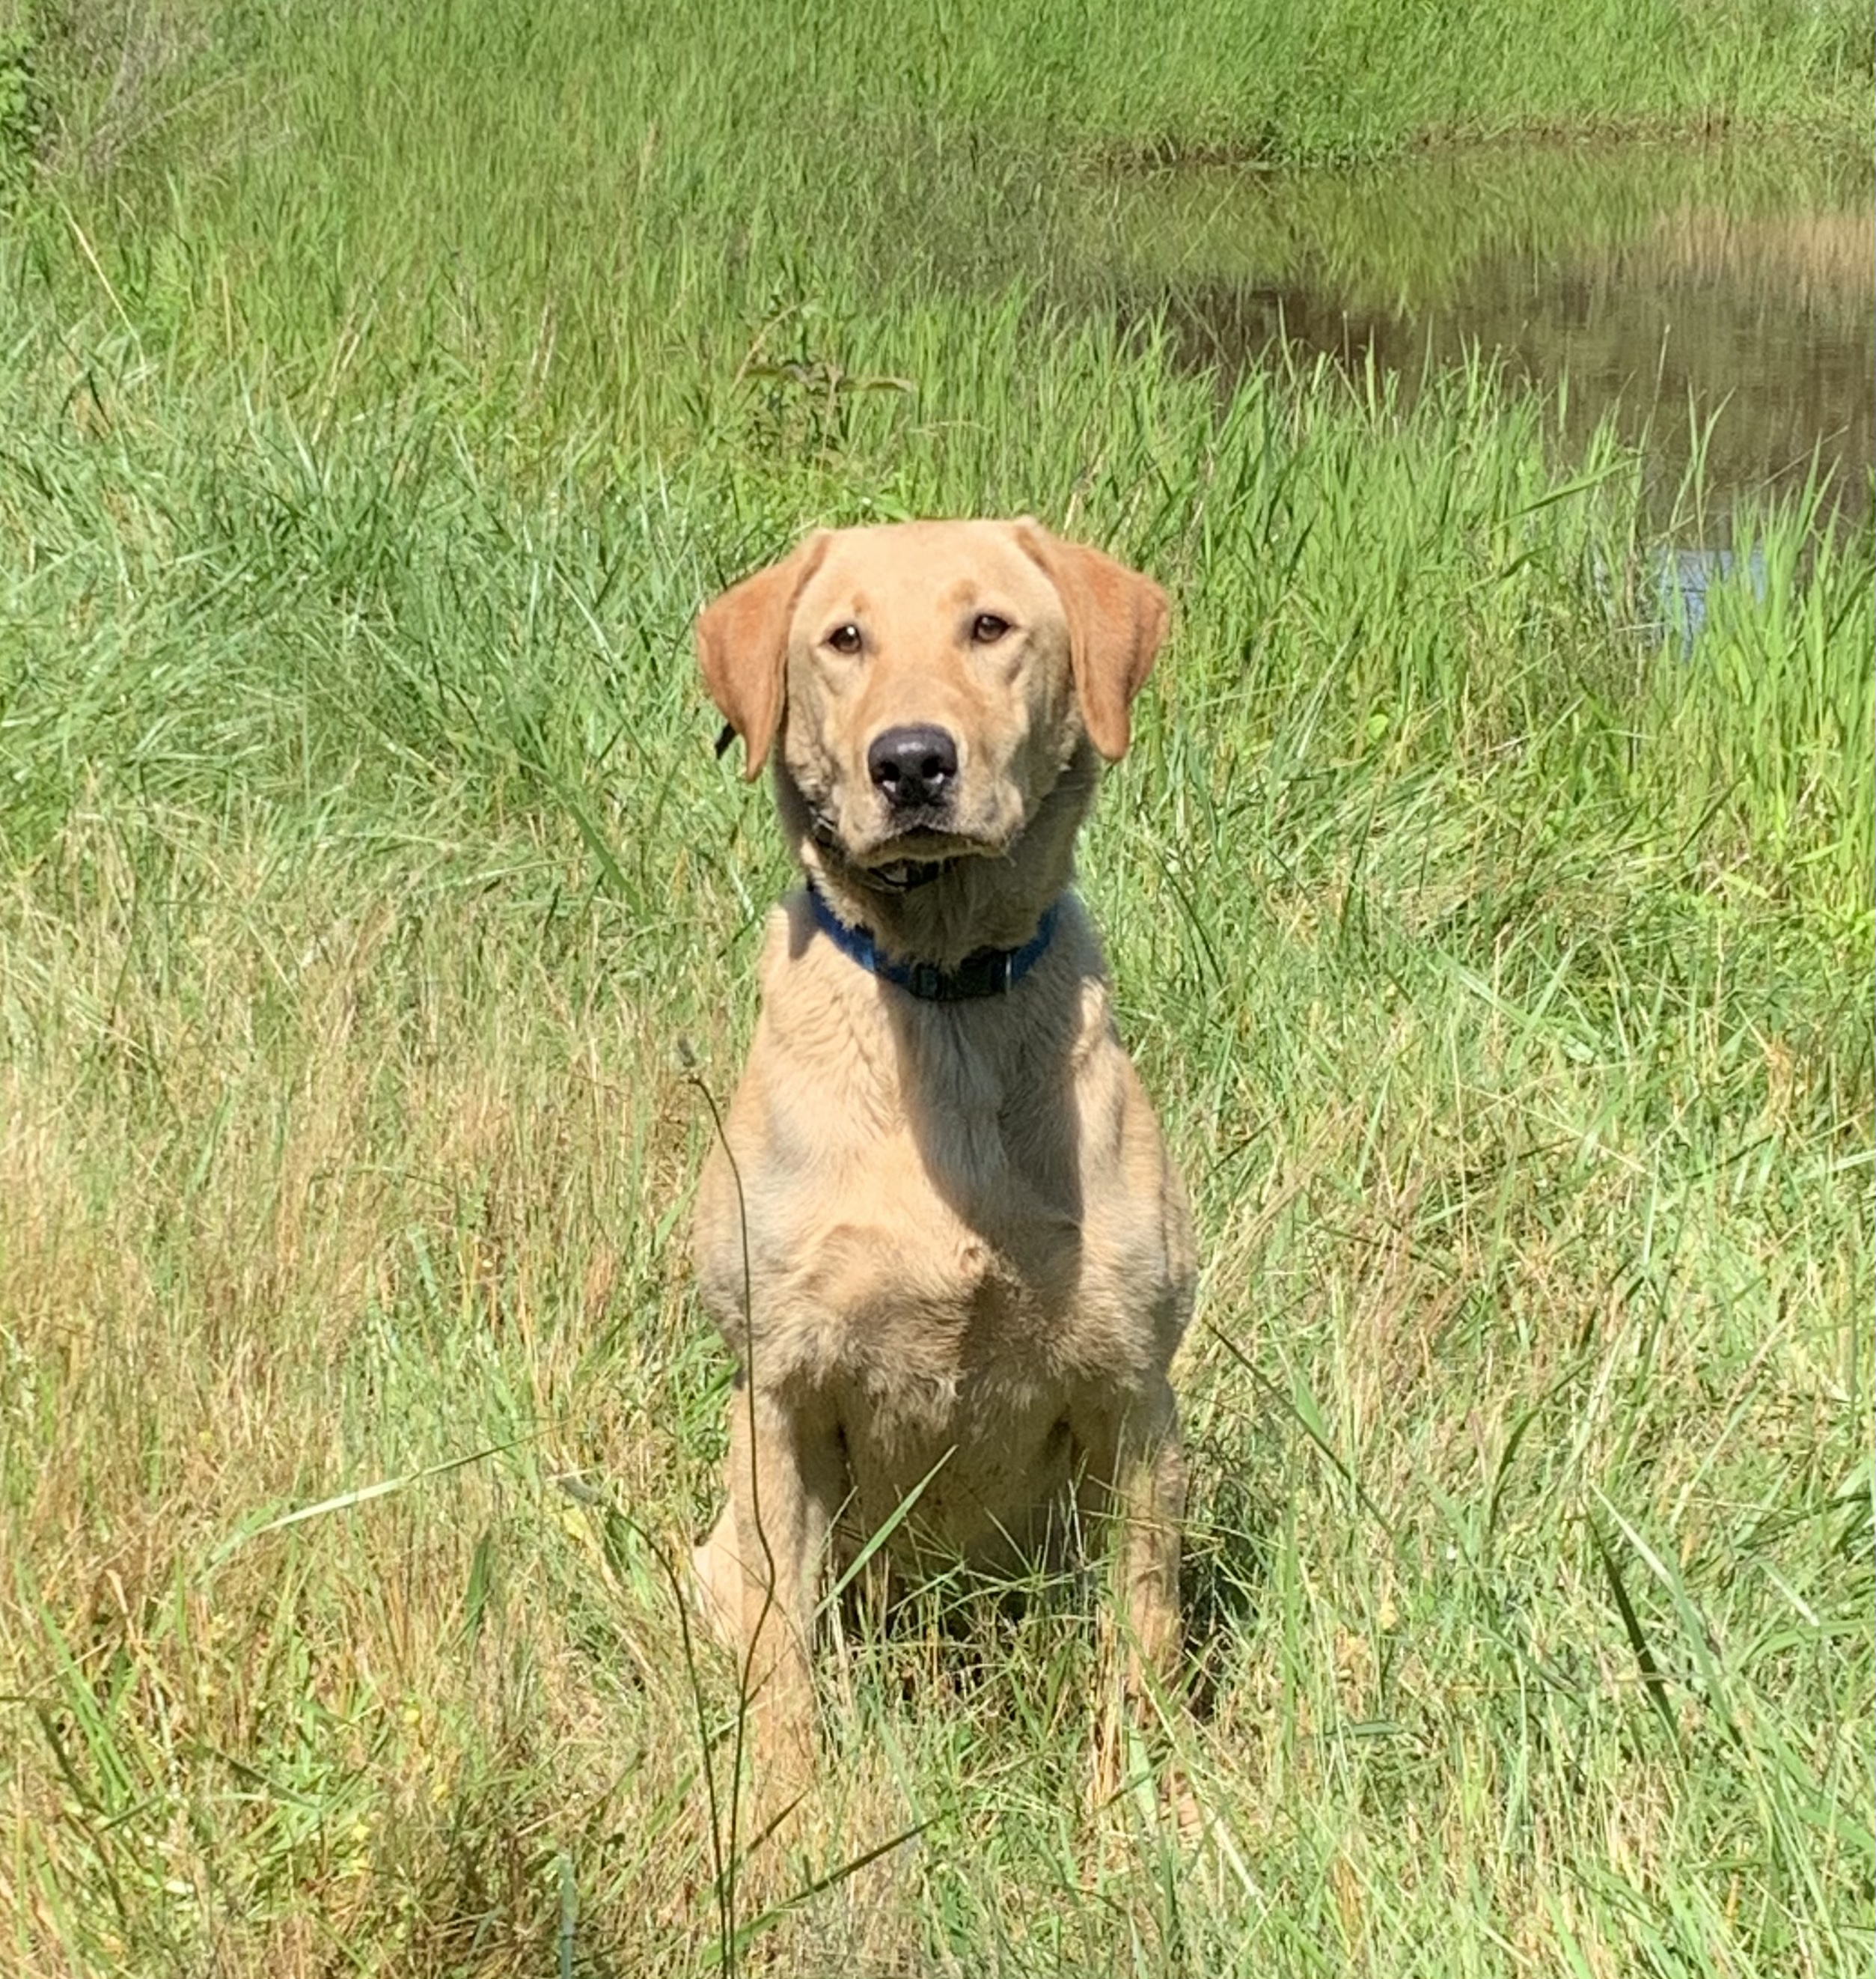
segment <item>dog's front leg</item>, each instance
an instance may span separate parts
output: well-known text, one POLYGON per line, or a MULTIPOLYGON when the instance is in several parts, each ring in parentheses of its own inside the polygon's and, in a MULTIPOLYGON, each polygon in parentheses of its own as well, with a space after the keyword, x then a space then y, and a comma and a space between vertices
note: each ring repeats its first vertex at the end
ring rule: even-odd
POLYGON ((820 1574, 832 1524, 844 1487, 837 1431, 747 1386, 746 1377, 731 1399, 730 1493, 739 1564, 743 1690, 754 1729, 760 1805, 766 1815, 778 1815, 807 1790, 815 1767, 816 1719, 812 1665, 812 1631, 820 1574))
POLYGON ((1127 1722, 1146 1730, 1153 1721, 1154 1691, 1169 1692, 1177 1682, 1181 1646, 1179 1578, 1186 1473, 1170 1384, 1162 1380, 1123 1413, 1097 1416, 1080 1439, 1086 1460, 1077 1503, 1085 1527, 1091 1520, 1111 1527, 1112 1596, 1101 1616, 1100 1707, 1094 1791, 1097 1800, 1110 1798, 1123 1782, 1127 1722))
POLYGON ((1186 1471, 1173 1398, 1168 1384, 1146 1420, 1130 1416, 1123 1429, 1119 1480, 1121 1520, 1118 1590, 1130 1636, 1126 1687, 1130 1701, 1143 1706, 1149 1683, 1168 1690, 1177 1682, 1182 1646, 1180 1578, 1182 1536, 1186 1497, 1186 1471))

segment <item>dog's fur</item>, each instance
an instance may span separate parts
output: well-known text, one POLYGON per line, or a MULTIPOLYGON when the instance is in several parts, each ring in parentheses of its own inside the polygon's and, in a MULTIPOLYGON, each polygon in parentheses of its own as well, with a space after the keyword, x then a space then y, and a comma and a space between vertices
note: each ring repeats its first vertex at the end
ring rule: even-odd
POLYGON ((974 950, 1023 946, 1060 897, 1054 938, 1020 983, 980 1001, 925 1003, 862 967, 819 929, 805 889, 772 913, 761 965, 762 1007, 748 1066, 700 1184, 693 1241, 704 1300, 739 1364, 730 1408, 727 1506, 696 1556, 703 1598, 743 1659, 766 1786, 791 1795, 811 1777, 814 1742, 810 1641, 823 1562, 852 1554, 917 1494, 885 1549, 898 1567, 939 1556, 984 1563, 1031 1555, 1099 1513, 1118 1514, 1118 1601, 1127 1637, 1114 1677, 1136 1699, 1176 1664, 1183 1467, 1168 1368, 1190 1310, 1194 1262, 1185 1197, 1116 1025, 1098 937, 1070 886, 1074 839, 1106 758, 1126 750, 1130 707, 1165 636, 1166 599, 1150 580, 1029 522, 932 522, 821 533, 712 602, 696 627, 704 678, 757 777, 773 752, 779 819, 806 874, 835 914, 893 959, 952 968, 974 950), (957 768, 941 797, 907 820, 869 774, 869 748, 907 724, 937 726, 956 741, 957 768))

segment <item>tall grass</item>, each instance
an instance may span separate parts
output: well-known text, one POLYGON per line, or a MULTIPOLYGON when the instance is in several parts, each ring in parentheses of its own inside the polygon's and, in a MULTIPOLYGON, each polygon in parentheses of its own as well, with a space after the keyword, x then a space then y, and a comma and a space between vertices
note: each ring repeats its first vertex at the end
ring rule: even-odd
MULTIPOLYGON (((970 230, 1005 215, 1025 255, 1050 253, 1052 206, 1005 145, 1109 141, 1117 13, 872 22, 890 85, 868 97, 840 15, 651 14, 630 40, 597 17, 416 8, 68 15, 62 33, 137 49, 54 104, 52 161, 0 255, 0 1968, 25 1973, 640 1971, 1848 1974, 1871 1953, 1870 1031, 1871 542, 1768 508, 1687 640, 1666 628, 1636 459, 1612 442, 1562 462, 1546 413, 1476 369, 1406 405, 1322 371, 1216 387, 1180 373, 1152 327, 1050 317, 970 230), (1196 1709, 1166 1731, 1204 1831, 1167 1833, 1146 1793, 1084 1811, 1087 1596, 1054 1589, 1014 1616, 961 1586, 828 1664, 828 1775, 790 1855, 726 1828, 733 1676, 689 1639, 673 1577, 716 1488, 725 1367, 691 1301, 681 1239, 692 1176, 747 1030, 756 925, 786 877, 762 799, 713 761, 687 644, 698 602, 814 520, 1025 508, 1143 561, 1180 598, 1180 629, 1087 841, 1084 880, 1109 932, 1127 1025, 1194 1190, 1206 1261, 1199 1321, 1179 1371, 1196 1468, 1188 1562, 1196 1709), (1020 29, 1035 106, 1002 95, 1020 29)), ((1740 58, 1772 18, 1739 10, 1712 30, 1743 96, 1792 76, 1740 58)), ((1134 138, 1162 137, 1154 66, 1219 42, 1146 51, 1134 138)), ((1779 53, 1825 45, 1825 10, 1779 53)))
POLYGON ((1143 37, 1134 10, 1107 5, 869 8, 820 0, 758 8, 650 1, 634 9, 428 4, 352 9, 169 0, 80 1, 45 13, 38 69, 68 78, 39 117, 71 223, 96 250, 97 267, 56 226, 38 257, 68 310, 96 301, 191 363, 265 364, 269 385, 334 407, 424 380, 478 407, 509 438, 601 419, 610 436, 669 451, 724 413, 714 395, 750 356, 839 361, 839 321, 960 286, 1041 285, 1111 225, 1095 164, 1113 154, 1252 153, 1277 163, 1384 156, 1415 141, 1537 129, 1823 130, 1861 149, 1873 100, 1863 12, 1828 1, 1691 11, 1675 0, 1511 8, 1252 7, 1210 0, 1143 37))
POLYGON ((1326 290, 1334 300, 1363 311, 1439 307, 1463 291, 1482 263, 1510 259, 1539 266, 1565 259, 1595 273, 1632 264, 1660 286, 1710 284, 1718 270, 1766 312, 1787 309, 1848 328, 1864 320, 1863 303, 1876 277, 1876 246, 1864 222, 1872 171, 1861 149, 1762 138, 1689 145, 1599 144, 1434 148, 1358 169, 1250 173, 1229 162, 1164 172, 1108 172, 1089 181, 1084 240, 1130 269, 1172 285, 1217 278, 1326 290), (1111 233, 1102 232, 1102 207, 1114 208, 1111 233))

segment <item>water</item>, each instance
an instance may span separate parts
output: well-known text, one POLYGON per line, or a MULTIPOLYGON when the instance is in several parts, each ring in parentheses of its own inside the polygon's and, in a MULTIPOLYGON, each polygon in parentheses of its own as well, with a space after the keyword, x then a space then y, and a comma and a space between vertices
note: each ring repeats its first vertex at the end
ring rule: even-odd
POLYGON ((1800 485, 1815 466, 1831 475, 1830 512, 1852 519, 1868 514, 1876 456, 1876 171, 1868 154, 1841 157, 1772 148, 1624 146, 1475 150, 1352 172, 1280 175, 1221 165, 1161 171, 1107 187, 1120 245, 1117 275, 1130 307, 1166 307, 1184 361, 1230 375, 1268 359, 1280 340, 1358 371, 1371 363, 1397 374, 1410 394, 1425 372, 1481 349, 1520 379, 1564 391, 1565 444, 1578 446, 1605 415, 1644 447, 1659 521, 1685 532, 1690 521, 1676 506, 1694 433, 1703 433, 1708 534, 1742 493, 1800 485))

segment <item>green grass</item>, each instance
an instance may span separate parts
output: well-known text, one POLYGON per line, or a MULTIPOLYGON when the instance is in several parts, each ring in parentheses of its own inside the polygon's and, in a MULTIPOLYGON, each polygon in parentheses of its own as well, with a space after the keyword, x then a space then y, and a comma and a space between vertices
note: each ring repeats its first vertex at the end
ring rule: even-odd
MULTIPOLYGON (((1403 406, 1320 373, 1216 386, 1180 373, 1153 327, 1053 317, 1037 303, 1070 206, 1035 161, 1269 138, 1268 101, 1308 106, 1310 154, 1378 148, 1373 129, 1277 40, 1171 35, 1118 71, 1119 11, 866 16, 880 86, 839 14, 650 9, 633 38, 570 11, 131 7, 31 15, 36 168, 0 254, 0 1964, 23 1974, 859 1973, 1853 1974, 1872 1954, 1871 1308, 1872 539, 1784 506, 1749 514, 1697 639, 1663 638, 1638 462, 1611 442, 1563 460, 1547 412, 1474 372, 1403 406), (713 759, 687 631, 701 599, 817 520, 1024 509, 1113 546, 1168 583, 1180 622, 1087 843, 1084 882, 1109 933, 1126 1026, 1194 1192, 1206 1265, 1198 1321, 1177 1371, 1196 1467, 1188 1563, 1196 1709, 1166 1732, 1207 1829, 1181 1842, 1140 1797, 1085 1811, 1088 1596, 1059 1589, 1012 1618, 960 1587, 827 1664, 829 1775, 792 1858, 730 1831, 732 1674, 687 1639, 671 1577, 716 1493, 726 1364, 692 1298, 682 1239, 693 1178, 748 1031, 756 922, 786 877, 763 797, 713 759)), ((1465 65, 1395 20, 1387 138, 1530 124, 1827 119, 1868 87, 1846 15, 1739 8, 1681 13, 1547 69, 1547 15, 1465 65)))

